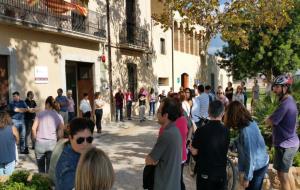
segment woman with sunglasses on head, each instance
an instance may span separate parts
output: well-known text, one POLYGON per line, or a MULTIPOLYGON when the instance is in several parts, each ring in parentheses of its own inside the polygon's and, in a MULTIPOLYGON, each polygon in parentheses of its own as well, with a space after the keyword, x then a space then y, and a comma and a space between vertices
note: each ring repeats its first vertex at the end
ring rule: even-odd
POLYGON ((229 101, 228 99, 224 94, 222 86, 218 86, 217 91, 216 99, 222 102, 226 109, 227 105, 228 107, 229 101))
POLYGON ((56 190, 72 190, 75 185, 75 177, 77 165, 81 154, 86 150, 91 147, 93 140, 93 136, 94 122, 90 120, 83 118, 76 118, 71 121, 69 128, 69 140, 64 147, 62 152, 57 162, 55 173, 56 179, 56 190))
POLYGON ((64 124, 62 116, 58 113, 59 109, 59 104, 55 102, 54 98, 50 95, 45 102, 45 110, 37 114, 34 121, 32 128, 32 136, 35 143, 35 154, 37 161, 38 169, 40 173, 47 173, 49 169, 50 164, 50 160, 52 152, 56 144, 57 140, 63 137, 64 124))

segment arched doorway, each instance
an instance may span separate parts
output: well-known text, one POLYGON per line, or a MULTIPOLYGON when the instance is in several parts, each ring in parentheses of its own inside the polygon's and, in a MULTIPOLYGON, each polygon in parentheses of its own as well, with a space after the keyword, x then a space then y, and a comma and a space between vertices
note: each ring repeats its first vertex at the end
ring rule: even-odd
POLYGON ((181 76, 181 86, 184 88, 189 88, 189 75, 187 73, 183 73, 181 76))

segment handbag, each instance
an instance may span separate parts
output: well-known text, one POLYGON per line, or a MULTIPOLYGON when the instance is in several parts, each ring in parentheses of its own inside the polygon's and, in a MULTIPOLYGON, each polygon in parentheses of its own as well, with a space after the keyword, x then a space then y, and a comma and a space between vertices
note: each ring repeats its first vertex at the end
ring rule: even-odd
POLYGON ((154 186, 154 181, 155 167, 157 166, 153 165, 147 165, 144 167, 143 174, 143 187, 144 189, 153 190, 154 186))

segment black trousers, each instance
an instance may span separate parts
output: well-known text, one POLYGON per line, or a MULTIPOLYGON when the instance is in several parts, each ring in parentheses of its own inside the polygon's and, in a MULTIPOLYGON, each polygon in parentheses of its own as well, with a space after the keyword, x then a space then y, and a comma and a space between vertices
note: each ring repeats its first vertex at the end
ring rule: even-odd
POLYGON ((90 119, 91 117, 91 112, 89 111, 84 113, 83 114, 83 118, 85 118, 90 119))
POLYGON ((95 112, 96 119, 96 123, 97 129, 101 130, 102 129, 101 122, 103 113, 103 109, 96 109, 95 112))
POLYGON ((226 190, 226 180, 225 176, 223 179, 222 177, 218 178, 211 179, 207 178, 206 180, 206 176, 204 176, 198 173, 197 176, 196 185, 197 183, 197 190, 226 190))

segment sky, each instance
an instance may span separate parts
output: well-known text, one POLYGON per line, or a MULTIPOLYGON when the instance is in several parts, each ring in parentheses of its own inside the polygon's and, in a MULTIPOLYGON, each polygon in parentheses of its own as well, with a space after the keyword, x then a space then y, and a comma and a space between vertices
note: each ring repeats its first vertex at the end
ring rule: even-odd
MULTIPOLYGON (((217 34, 215 38, 212 39, 209 46, 208 51, 209 54, 214 54, 217 50, 221 50, 223 45, 225 45, 224 41, 222 41, 220 37, 221 35, 222 34, 217 34)), ((228 0, 220 0, 220 7, 222 11, 224 7, 224 3, 227 1, 228 3, 228 0)))

